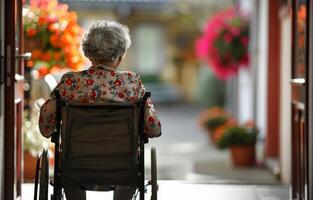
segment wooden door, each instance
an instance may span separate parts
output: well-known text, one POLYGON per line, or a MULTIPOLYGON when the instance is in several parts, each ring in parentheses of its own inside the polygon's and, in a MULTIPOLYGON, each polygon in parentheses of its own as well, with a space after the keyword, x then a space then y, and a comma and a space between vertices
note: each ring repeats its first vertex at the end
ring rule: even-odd
MULTIPOLYGON (((3 46, 4 40, 4 33, 3 29, 4 21, 4 12, 3 14, 4 6, 4 0, 0 0, 0 146, 3 147, 4 126, 3 124, 4 118, 3 120, 4 114, 4 93, 3 89, 4 85, 4 62, 3 64, 4 58, 4 44, 3 46)), ((3 172, 3 165, 0 165, 0 188, 3 188, 3 179, 4 181, 3 172)), ((4 155, 3 149, 4 148, 1 148, 0 153, 0 163, 2 163, 4 162, 3 153, 4 155)), ((0 192, 0 196, 3 194, 1 190, 0 192)))
POLYGON ((309 16, 310 12, 309 5, 312 1, 306 0, 292 0, 292 33, 292 75, 291 79, 292 101, 291 105, 292 107, 292 117, 291 115, 292 123, 292 199, 303 200, 307 200, 311 199, 309 192, 309 177, 308 173, 309 167, 309 144, 310 146, 308 131, 309 104, 308 100, 309 92, 309 74, 308 55, 310 55, 309 48, 309 16))
POLYGON ((308 89, 308 123, 308 173, 308 193, 309 199, 313 199, 313 122, 313 71, 313 55, 312 57, 313 49, 313 2, 311 1, 310 0, 309 11, 310 9, 309 18, 309 47, 308 47, 310 55, 308 59, 308 89))
POLYGON ((11 0, 9 1, 4 1, 4 31, 5 35, 4 48, 4 91, 5 111, 4 118, 5 122, 4 127, 4 193, 3 198, 6 200, 21 199, 22 171, 22 123, 23 101, 23 77, 22 32, 22 0, 11 0))

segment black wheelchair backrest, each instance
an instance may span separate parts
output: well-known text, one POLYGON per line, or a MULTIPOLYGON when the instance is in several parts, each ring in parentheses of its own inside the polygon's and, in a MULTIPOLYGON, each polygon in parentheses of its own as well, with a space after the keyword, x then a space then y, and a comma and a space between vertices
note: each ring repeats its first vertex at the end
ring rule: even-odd
POLYGON ((138 148, 140 145, 140 138, 142 135, 142 111, 143 107, 141 104, 117 103, 97 103, 93 104, 75 103, 66 102, 61 104, 61 147, 62 151, 61 162, 61 170, 62 176, 61 181, 63 185, 85 188, 92 187, 95 185, 138 185, 138 148))

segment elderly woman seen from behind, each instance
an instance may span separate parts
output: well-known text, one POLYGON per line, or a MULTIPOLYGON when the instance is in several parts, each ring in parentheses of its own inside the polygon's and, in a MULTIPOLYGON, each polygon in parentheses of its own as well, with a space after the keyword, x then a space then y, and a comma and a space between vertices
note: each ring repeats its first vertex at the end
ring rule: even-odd
MULTIPOLYGON (((118 71, 117 69, 131 44, 131 40, 129 35, 129 31, 127 27, 116 22, 103 20, 95 23, 90 29, 83 40, 82 45, 85 56, 92 62, 92 66, 85 70, 77 72, 69 72, 62 76, 60 83, 55 87, 61 92, 61 98, 71 101, 75 101, 87 103, 100 102, 137 102, 144 94, 146 90, 142 83, 138 74, 130 71, 118 71)), ((52 92, 50 97, 41 108, 39 122, 39 127, 43 136, 48 137, 54 132, 56 124, 56 98, 52 92)), ((149 138, 161 136, 161 125, 150 99, 148 99, 146 106, 144 126, 144 132, 149 138)), ((117 186, 114 195, 114 200, 121 199, 125 200, 131 198, 134 192, 134 188, 117 186)), ((75 199, 75 200, 86 199, 86 195, 85 191, 69 189, 65 189, 66 196, 68 200, 75 199)))

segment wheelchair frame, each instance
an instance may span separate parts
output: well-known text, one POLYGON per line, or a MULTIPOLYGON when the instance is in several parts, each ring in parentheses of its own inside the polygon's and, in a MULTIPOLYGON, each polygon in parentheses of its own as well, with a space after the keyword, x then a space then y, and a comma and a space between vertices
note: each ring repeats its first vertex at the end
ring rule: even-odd
MULTIPOLYGON (((152 190, 151 200, 157 200, 157 193, 158 187, 157 183, 156 156, 156 152, 155 148, 151 148, 151 179, 145 186, 145 176, 144 159, 145 153, 144 148, 144 144, 148 142, 148 138, 144 134, 143 129, 145 106, 147 99, 151 96, 151 92, 146 92, 144 96, 137 104, 140 108, 139 136, 140 140, 139 142, 138 167, 136 176, 140 183, 135 187, 139 190, 140 200, 144 200, 145 198, 146 186, 151 184, 152 190)), ((56 131, 52 135, 51 140, 55 145, 55 150, 54 154, 55 158, 54 167, 54 180, 49 182, 53 187, 53 193, 51 196, 51 200, 63 200, 62 184, 61 183, 62 175, 60 158, 61 148, 60 144, 61 136, 61 107, 65 105, 66 106, 66 102, 61 99, 59 91, 56 91, 55 93, 57 101, 56 112, 56 131)), ((45 180, 43 184, 47 184, 46 178, 41 176, 48 176, 47 169, 43 168, 39 166, 40 160, 41 158, 41 163, 44 163, 43 167, 50 168, 45 165, 48 155, 46 151, 44 151, 40 159, 38 157, 36 173, 35 192, 34 199, 37 200, 38 177, 39 169, 41 169, 40 176, 40 181, 45 180)), ((43 186, 46 188, 41 188, 42 186, 40 184, 39 196, 39 200, 47 200, 49 196, 45 197, 47 194, 47 186, 43 186), (41 194, 41 191, 44 191, 44 194, 41 194)))

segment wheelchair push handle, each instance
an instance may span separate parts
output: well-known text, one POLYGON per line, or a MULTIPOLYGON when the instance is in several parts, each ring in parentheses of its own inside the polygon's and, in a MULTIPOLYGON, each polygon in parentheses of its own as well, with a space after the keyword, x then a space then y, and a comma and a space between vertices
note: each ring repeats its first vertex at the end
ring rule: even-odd
POLYGON ((54 95, 55 95, 57 100, 60 100, 61 99, 60 90, 59 89, 55 89, 54 91, 54 95))
POLYGON ((150 91, 146 91, 143 97, 143 101, 146 102, 148 98, 152 97, 151 96, 151 92, 150 91))

